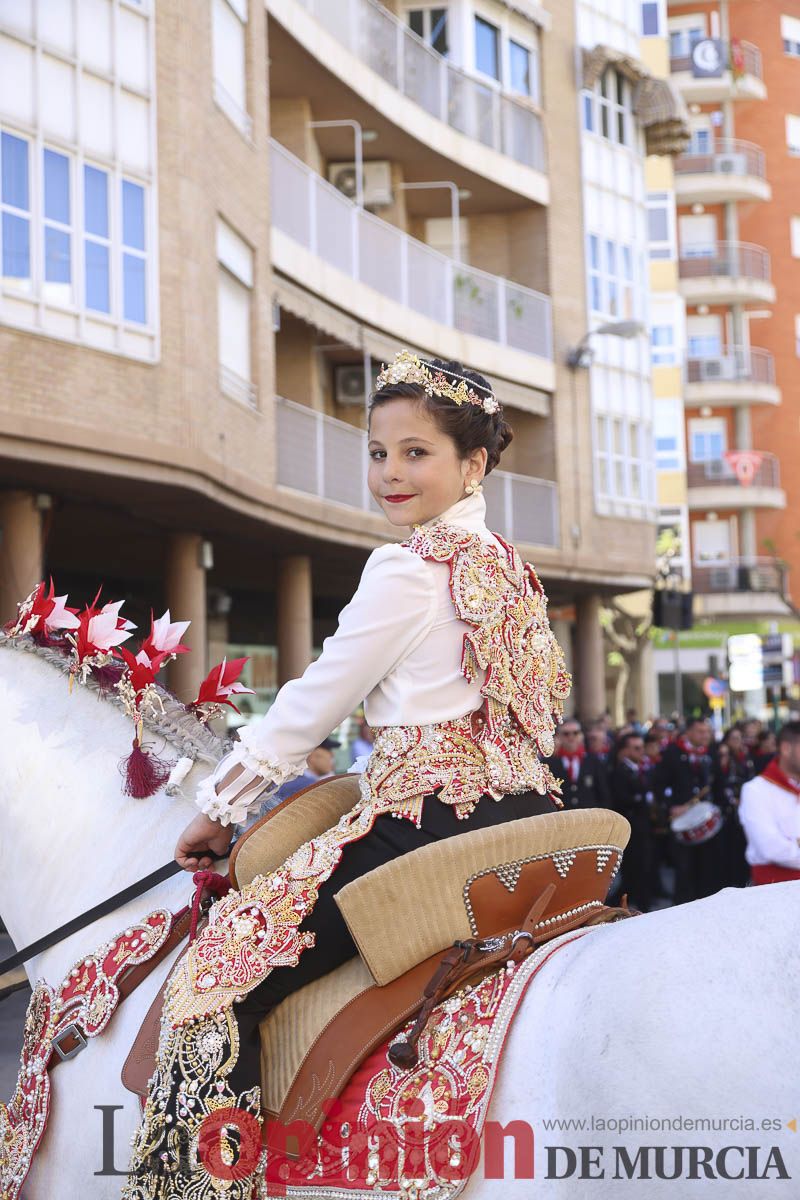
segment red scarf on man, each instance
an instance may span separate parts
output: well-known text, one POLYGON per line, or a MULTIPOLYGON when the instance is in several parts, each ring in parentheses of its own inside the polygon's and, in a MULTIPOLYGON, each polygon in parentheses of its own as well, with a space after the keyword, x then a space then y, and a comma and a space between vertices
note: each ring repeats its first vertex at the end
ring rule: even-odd
MULTIPOLYGON (((760 865, 751 865, 751 877, 754 884, 761 885, 787 881, 800 880, 800 871, 794 869, 782 867, 775 864, 762 864, 760 865)), ((767 766, 762 773, 762 777, 784 790, 794 795, 796 799, 800 800, 800 783, 786 775, 779 766, 776 757, 767 766)))
POLYGON ((766 779, 785 790, 793 794, 796 798, 800 799, 800 783, 786 775, 779 766, 777 758, 774 758, 767 766, 762 773, 762 777, 766 779))
POLYGON ((690 763, 694 766, 708 756, 708 752, 707 748, 699 747, 694 746, 684 735, 677 738, 677 743, 681 750, 688 756, 690 763))
POLYGON ((570 779, 573 782, 577 782, 579 778, 582 761, 586 753, 585 747, 581 746, 570 755, 565 750, 560 751, 560 756, 570 779))

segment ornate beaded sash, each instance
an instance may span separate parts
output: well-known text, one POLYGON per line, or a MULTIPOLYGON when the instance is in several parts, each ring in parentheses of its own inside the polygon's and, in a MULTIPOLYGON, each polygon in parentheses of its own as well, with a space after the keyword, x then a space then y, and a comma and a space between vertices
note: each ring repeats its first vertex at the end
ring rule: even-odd
POLYGON ((555 729, 571 685, 562 652, 549 627, 544 592, 532 566, 522 562, 515 548, 497 535, 506 555, 473 533, 442 523, 429 527, 418 526, 404 546, 426 559, 449 564, 450 592, 457 615, 468 627, 464 637, 461 672, 470 683, 480 671, 486 671, 481 710, 453 720, 425 726, 386 726, 375 729, 373 750, 361 781, 364 802, 376 802, 419 822, 423 797, 440 787, 439 800, 454 807, 458 818, 468 818, 482 794, 500 797, 529 790, 558 797, 561 787, 541 758, 553 754, 555 729))

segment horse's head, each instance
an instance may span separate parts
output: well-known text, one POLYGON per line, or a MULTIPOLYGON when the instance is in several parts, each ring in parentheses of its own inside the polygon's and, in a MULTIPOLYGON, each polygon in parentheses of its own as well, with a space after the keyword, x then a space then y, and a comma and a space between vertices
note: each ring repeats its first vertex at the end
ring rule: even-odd
POLYGON ((148 799, 134 799, 124 794, 121 764, 130 753, 134 729, 116 691, 92 680, 70 689, 68 661, 60 651, 40 647, 28 637, 0 637, 0 912, 16 942, 27 941, 140 878, 170 860, 179 833, 196 812, 192 799, 198 781, 213 768, 223 753, 225 743, 169 694, 161 692, 164 714, 144 721, 143 745, 169 764, 188 758, 194 763, 178 788, 165 787, 148 799))

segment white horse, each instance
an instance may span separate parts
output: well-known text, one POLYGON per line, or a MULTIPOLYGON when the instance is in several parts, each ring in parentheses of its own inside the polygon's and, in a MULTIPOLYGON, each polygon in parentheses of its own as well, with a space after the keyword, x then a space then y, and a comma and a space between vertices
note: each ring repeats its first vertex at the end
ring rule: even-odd
MULTIPOLYGON (((780 1185, 781 1172, 800 1179, 800 1135, 787 1124, 799 1115, 796 1011, 800 985, 800 883, 725 891, 710 899, 593 930, 557 952, 531 983, 510 1034, 489 1113, 490 1123, 524 1122, 531 1132, 516 1127, 518 1147, 531 1137, 535 1145, 535 1179, 514 1177, 514 1139, 507 1137, 504 1179, 486 1179, 485 1154, 462 1194, 465 1200, 530 1200, 534 1192, 549 1200, 587 1195, 599 1200, 674 1200, 685 1195, 728 1198, 732 1191, 723 1174, 749 1179, 735 1190, 752 1200, 797 1194, 797 1182, 780 1185)), ((117 762, 130 751, 131 724, 116 704, 85 687, 67 691, 65 674, 40 654, 0 647, 0 912, 17 947, 29 943, 169 860, 179 832, 195 811, 191 800, 196 784, 222 751, 213 735, 189 722, 158 739, 167 758, 191 750, 201 756, 177 796, 135 800, 122 795, 117 762)), ((121 1006, 106 1031, 53 1073, 50 1122, 24 1191, 25 1200, 111 1200, 120 1194, 124 1176, 109 1174, 113 1118, 113 1169, 124 1172, 138 1115, 138 1102, 120 1083, 120 1070, 140 1022, 170 966, 172 955, 121 1006)), ((181 908, 192 886, 182 873, 28 963, 29 976, 57 986, 75 961, 154 908, 181 908)))

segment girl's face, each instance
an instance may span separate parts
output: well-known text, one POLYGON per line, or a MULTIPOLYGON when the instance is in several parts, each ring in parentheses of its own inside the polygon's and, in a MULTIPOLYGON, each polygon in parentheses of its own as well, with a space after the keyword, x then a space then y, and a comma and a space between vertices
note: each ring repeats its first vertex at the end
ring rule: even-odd
POLYGON ((409 526, 433 519, 464 497, 466 482, 483 478, 487 457, 487 450, 481 447, 464 460, 459 459, 455 441, 442 432, 420 402, 398 397, 373 409, 370 420, 368 449, 370 458, 368 477, 369 490, 392 525, 409 526))

